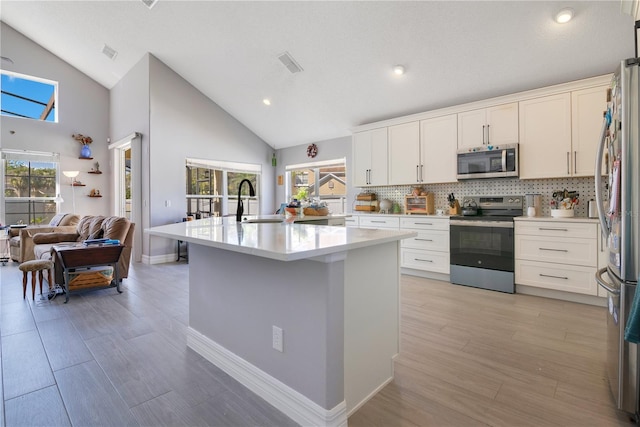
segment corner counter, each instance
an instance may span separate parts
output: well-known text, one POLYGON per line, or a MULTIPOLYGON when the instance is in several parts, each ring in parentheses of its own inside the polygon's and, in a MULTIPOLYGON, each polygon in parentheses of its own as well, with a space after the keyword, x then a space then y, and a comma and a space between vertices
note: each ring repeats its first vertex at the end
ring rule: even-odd
POLYGON ((347 417, 393 379, 392 359, 399 351, 399 321, 400 241, 418 233, 395 230, 377 230, 290 223, 240 223, 228 218, 211 218, 156 227, 144 230, 152 236, 190 241, 189 278, 189 322, 187 345, 300 424, 315 425, 347 426, 347 417), (279 328, 282 332, 281 340, 275 339, 279 328))

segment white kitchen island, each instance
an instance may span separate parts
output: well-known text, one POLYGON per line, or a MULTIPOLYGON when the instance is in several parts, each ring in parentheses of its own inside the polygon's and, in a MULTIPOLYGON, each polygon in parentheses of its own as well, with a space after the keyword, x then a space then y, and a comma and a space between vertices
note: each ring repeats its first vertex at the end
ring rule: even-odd
POLYGON ((342 426, 347 424, 347 417, 393 379, 392 359, 399 351, 399 310, 400 240, 417 234, 392 230, 377 230, 289 223, 236 223, 234 218, 210 218, 155 227, 145 230, 151 235, 189 242, 189 324, 187 342, 190 347, 300 424, 342 426), (276 327, 282 330, 282 351, 276 350, 279 341, 276 327))

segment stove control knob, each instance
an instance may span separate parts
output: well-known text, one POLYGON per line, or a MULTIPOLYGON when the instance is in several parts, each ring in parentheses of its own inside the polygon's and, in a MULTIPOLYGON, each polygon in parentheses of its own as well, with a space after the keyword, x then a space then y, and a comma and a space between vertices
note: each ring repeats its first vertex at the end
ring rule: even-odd
POLYGON ((518 198, 516 198, 515 200, 514 198, 514 203, 519 203, 522 201, 518 198))
POLYGON ((509 203, 513 203, 514 201, 514 199, 510 198, 508 200, 509 203))

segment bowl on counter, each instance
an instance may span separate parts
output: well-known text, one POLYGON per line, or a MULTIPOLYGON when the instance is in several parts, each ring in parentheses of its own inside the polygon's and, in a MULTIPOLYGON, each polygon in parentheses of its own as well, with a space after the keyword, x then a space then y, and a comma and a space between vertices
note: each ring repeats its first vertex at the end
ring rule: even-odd
POLYGON ((551 209, 551 216, 555 218, 563 218, 574 217, 574 210, 572 209, 551 209))

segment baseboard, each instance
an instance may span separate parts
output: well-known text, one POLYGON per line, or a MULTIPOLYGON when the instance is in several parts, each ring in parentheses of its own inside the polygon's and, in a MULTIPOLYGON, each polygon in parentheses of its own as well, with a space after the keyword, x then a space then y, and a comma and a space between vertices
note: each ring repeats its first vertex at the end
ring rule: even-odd
POLYGON ((419 277, 430 279, 438 280, 448 282, 450 282, 450 275, 445 273, 431 272, 425 271, 402 267, 401 270, 401 274, 409 275, 419 277))
POLYGON ((549 298, 563 300, 572 302, 605 307, 607 306, 607 299, 603 297, 568 292, 530 286, 515 284, 515 293, 549 298))
POLYGON ((172 254, 154 255, 156 256, 142 255, 141 263, 145 264, 150 264, 148 265, 167 263, 172 262, 176 262, 177 258, 177 253, 170 253, 172 254))
POLYGON ((333 408, 329 410, 323 408, 300 393, 246 361, 197 331, 189 327, 187 331, 187 345, 202 356, 295 421, 304 426, 316 426, 347 427, 346 404, 344 400, 333 408))

